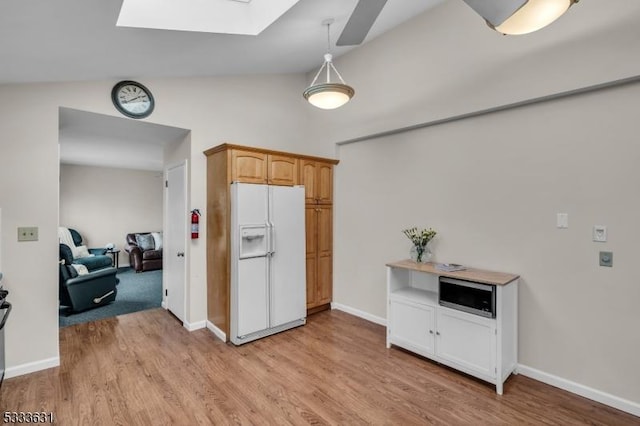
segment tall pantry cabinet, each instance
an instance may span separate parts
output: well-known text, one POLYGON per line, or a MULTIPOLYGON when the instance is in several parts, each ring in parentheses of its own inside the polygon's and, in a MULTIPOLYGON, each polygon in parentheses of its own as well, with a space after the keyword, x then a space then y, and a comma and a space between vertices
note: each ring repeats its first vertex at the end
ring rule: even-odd
POLYGON ((228 340, 230 327, 230 246, 231 224, 230 183, 237 182, 288 186, 305 185, 306 227, 306 264, 307 312, 312 313, 329 308, 332 296, 332 274, 333 166, 337 164, 337 160, 328 159, 229 144, 223 144, 203 152, 207 157, 207 304, 209 323, 228 340))
POLYGON ((323 161, 301 160, 300 171, 300 181, 305 187, 306 219, 306 262, 307 284, 307 308, 310 313, 329 308, 329 304, 332 299, 332 243, 333 229, 332 225, 333 211, 333 164, 323 161))

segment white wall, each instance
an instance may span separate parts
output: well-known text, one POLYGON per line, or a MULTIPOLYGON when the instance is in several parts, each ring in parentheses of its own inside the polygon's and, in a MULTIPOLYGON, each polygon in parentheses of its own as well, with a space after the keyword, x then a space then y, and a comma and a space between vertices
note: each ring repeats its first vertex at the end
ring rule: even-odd
POLYGON ((163 224, 163 172, 158 172, 101 167, 62 164, 60 168, 60 225, 75 229, 82 235, 84 243, 90 247, 103 247, 108 243, 114 243, 120 251, 119 256, 120 266, 129 265, 128 253, 124 250, 126 233, 161 231, 163 224))
MULTIPOLYGON (((59 186, 58 135, 58 108, 63 107, 117 116, 109 95, 115 81, 99 81, 51 84, 13 85, 0 86, 0 202, 3 214, 1 243, 3 256, 4 285, 10 291, 14 309, 6 330, 8 377, 56 364, 58 356, 58 332, 57 309, 58 302, 57 239, 59 186), (39 242, 17 243, 17 226, 39 226, 39 242)), ((191 130, 191 209, 198 208, 206 215, 205 150, 224 141, 317 155, 323 154, 304 140, 308 122, 304 113, 309 107, 300 95, 306 84, 304 75, 280 75, 215 78, 172 79, 145 79, 141 80, 154 94, 157 108, 147 121, 191 130)), ((206 320, 205 238, 207 229, 202 229, 202 238, 192 243, 190 275, 190 323, 206 320)))
MULTIPOLYGON (((640 125, 637 118, 640 83, 635 84, 343 146, 339 149, 335 183, 334 276, 334 301, 385 319, 385 263, 407 257, 410 244, 400 230, 409 226, 434 227, 439 233, 433 247, 436 260, 521 274, 519 363, 634 403, 640 413, 640 376, 636 356, 640 352, 639 311, 640 288, 635 267, 636 242, 640 233, 640 202, 637 195, 640 125), (608 225, 608 243, 591 242, 592 225, 608 225), (614 268, 598 267, 598 250, 614 251, 614 268), (569 230, 555 229, 557 212, 569 213, 569 230)), ((502 37, 493 32, 462 2, 449 2, 339 59, 336 64, 345 79, 356 88, 356 97, 344 107, 328 114, 315 110, 311 117, 327 147, 348 139, 623 78, 640 75, 637 41, 640 37, 640 3, 617 0, 610 2, 581 2, 552 27, 526 37, 502 37)))

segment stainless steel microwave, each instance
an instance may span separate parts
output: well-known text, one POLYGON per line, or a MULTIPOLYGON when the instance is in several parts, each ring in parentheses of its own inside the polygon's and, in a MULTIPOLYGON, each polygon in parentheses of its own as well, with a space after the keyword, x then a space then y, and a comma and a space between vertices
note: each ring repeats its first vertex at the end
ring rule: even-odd
POLYGON ((439 277, 439 304, 446 307, 489 318, 495 318, 496 314, 496 287, 492 285, 478 283, 445 277, 439 277))

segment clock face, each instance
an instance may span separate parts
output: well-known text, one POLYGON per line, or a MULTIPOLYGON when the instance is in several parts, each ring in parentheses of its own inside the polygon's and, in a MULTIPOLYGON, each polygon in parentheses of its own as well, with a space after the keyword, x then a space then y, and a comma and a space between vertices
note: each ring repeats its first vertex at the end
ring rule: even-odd
POLYGON ((129 81, 121 81, 115 85, 112 91, 112 100, 116 108, 123 114, 132 118, 144 118, 150 115, 154 107, 154 100, 150 91, 140 83, 129 81))

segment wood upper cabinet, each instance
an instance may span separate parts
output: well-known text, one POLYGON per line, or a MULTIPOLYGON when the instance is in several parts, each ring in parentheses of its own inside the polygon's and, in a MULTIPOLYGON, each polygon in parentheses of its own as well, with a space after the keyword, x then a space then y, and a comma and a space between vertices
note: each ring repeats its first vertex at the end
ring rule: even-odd
POLYGON ((297 184, 299 174, 298 169, 299 160, 295 157, 234 149, 231 152, 231 180, 237 182, 278 185, 285 186, 292 186, 297 184))
POLYGON ((302 159, 300 163, 300 184, 305 185, 305 202, 308 204, 332 204, 333 200, 333 165, 330 163, 326 163, 318 161, 302 159))
POLYGON ((293 157, 278 155, 268 154, 267 158, 268 168, 267 176, 268 178, 268 183, 272 185, 293 186, 297 184, 298 178, 298 166, 299 160, 293 157))
POLYGON ((267 184, 267 154, 258 152, 233 149, 231 152, 231 177, 232 181, 248 183, 267 184))

